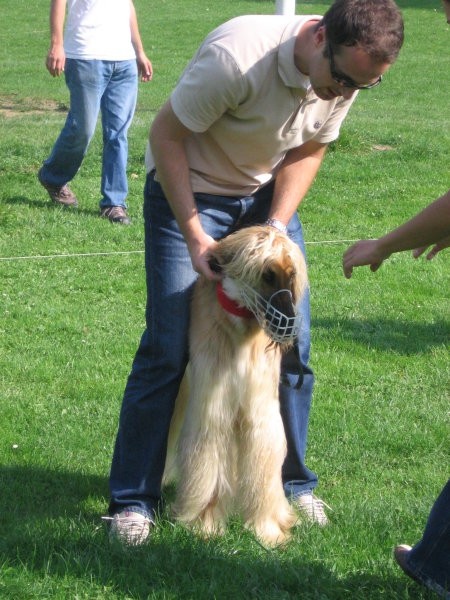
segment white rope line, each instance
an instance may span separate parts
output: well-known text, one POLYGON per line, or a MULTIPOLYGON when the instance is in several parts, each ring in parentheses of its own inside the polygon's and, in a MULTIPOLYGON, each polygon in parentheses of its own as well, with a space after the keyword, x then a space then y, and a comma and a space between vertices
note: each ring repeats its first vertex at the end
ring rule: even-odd
MULTIPOLYGON (((26 33, 29 35, 33 35, 50 34, 50 32, 48 28, 47 29, 39 30, 32 30, 26 33)), ((7 37, 10 37, 11 34, 8 32, 9 33, 1 34, 0 35, 0 39, 3 39, 7 37)), ((22 32, 23 35, 26 32, 22 32)))
POLYGON ((332 240, 312 241, 306 241, 305 244, 307 245, 311 245, 332 244, 342 244, 355 243, 360 240, 358 239, 345 239, 341 240, 332 240))
POLYGON ((141 254, 145 252, 142 250, 135 250, 133 251, 120 251, 108 252, 86 253, 61 254, 47 255, 14 256, 6 257, 0 257, 0 261, 30 260, 37 259, 46 259, 63 258, 88 257, 118 255, 141 254))
MULTIPOLYGON (((103 252, 81 253, 63 254, 43 255, 14 256, 0 257, 0 261, 36 260, 62 258, 96 257, 101 256, 128 255, 137 254, 143 254, 145 250, 131 250, 129 251, 119 251, 103 252)), ((313 241, 305 242, 306 245, 339 244, 347 244, 355 242, 359 240, 325 240, 321 241, 313 241)))

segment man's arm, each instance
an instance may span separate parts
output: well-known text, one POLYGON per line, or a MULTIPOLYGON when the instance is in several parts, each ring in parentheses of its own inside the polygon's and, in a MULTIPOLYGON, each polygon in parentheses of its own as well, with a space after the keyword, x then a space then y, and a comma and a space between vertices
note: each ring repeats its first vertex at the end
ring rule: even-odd
POLYGON ((208 262, 216 243, 203 229, 199 217, 195 200, 191 186, 189 168, 186 153, 184 147, 184 140, 191 132, 180 121, 176 116, 168 100, 154 119, 150 132, 150 142, 158 177, 181 231, 187 243, 194 270, 205 275, 208 279, 217 279, 217 275, 213 273, 209 267, 208 262))
POLYGON ((450 0, 442 0, 442 2, 444 10, 446 16, 447 22, 448 23, 450 24, 450 0))
POLYGON ((358 266, 369 265, 372 271, 376 271, 381 265, 392 253, 415 249, 414 255, 416 258, 422 254, 430 244, 436 244, 427 255, 427 259, 432 259, 439 251, 450 246, 450 189, 448 192, 436 200, 414 217, 399 227, 380 238, 371 240, 361 240, 349 248, 345 253, 343 259, 343 269, 346 277, 350 278, 354 267, 358 266))
POLYGON ((63 34, 66 6, 66 0, 52 0, 50 8, 50 28, 51 38, 50 47, 46 59, 46 68, 53 77, 57 77, 64 71, 65 61, 65 55, 63 43, 63 34))
POLYGON ((136 12, 132 0, 130 0, 130 22, 131 40, 136 54, 136 58, 140 77, 142 81, 146 82, 151 80, 153 75, 153 70, 151 61, 149 60, 144 51, 139 31, 136 12))
POLYGON ((303 144, 303 145, 288 152, 282 164, 276 177, 275 187, 269 217, 287 225, 311 186, 325 156, 327 145, 312 140, 303 144))

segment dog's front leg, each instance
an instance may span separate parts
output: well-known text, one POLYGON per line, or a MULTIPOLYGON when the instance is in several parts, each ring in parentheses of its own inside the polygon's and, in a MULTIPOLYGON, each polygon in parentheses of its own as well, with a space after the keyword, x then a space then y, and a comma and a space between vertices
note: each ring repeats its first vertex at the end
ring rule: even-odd
POLYGON ((203 369, 200 374, 193 367, 191 381, 191 390, 188 408, 178 447, 178 469, 180 477, 174 509, 177 519, 207 535, 215 534, 223 532, 229 512, 235 484, 235 475, 233 467, 234 450, 230 444, 230 431, 234 417, 232 408, 226 401, 225 391, 227 387, 226 377, 222 377, 219 381, 211 381, 208 370, 203 369))
POLYGON ((289 537, 289 531, 296 521, 296 516, 285 496, 282 484, 281 470, 286 453, 286 445, 284 429, 279 410, 278 398, 260 395, 252 398, 252 404, 242 419, 241 425, 242 433, 241 439, 238 481, 239 495, 242 513, 249 528, 253 529, 258 538, 266 545, 272 546, 284 543, 289 537))

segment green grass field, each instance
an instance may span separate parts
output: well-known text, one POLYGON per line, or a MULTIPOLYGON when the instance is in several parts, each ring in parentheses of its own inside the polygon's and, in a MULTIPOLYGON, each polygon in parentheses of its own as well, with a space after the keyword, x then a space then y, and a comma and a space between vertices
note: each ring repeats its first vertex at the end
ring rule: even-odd
MULTIPOLYGON (((401 574, 391 557, 396 543, 413 543, 419 539, 432 503, 449 476, 449 254, 442 253, 433 262, 413 261, 408 253, 394 256, 374 275, 366 268, 356 270, 351 281, 342 276, 341 257, 351 240, 380 235, 449 189, 450 118, 448 110, 449 32, 439 0, 400 0, 406 23, 406 41, 400 57, 377 89, 361 94, 300 210, 306 232, 312 296, 312 364, 317 377, 309 434, 308 463, 320 476, 319 494, 333 509, 328 528, 301 525, 287 548, 265 551, 236 520, 223 538, 202 542, 164 515, 147 546, 123 553, 110 545, 100 516, 106 512, 108 497, 107 479, 123 389, 144 323, 145 289, 144 283, 142 197, 145 142, 151 121, 206 32, 231 16, 248 13, 273 13, 275 3, 265 0, 162 0, 156 4, 135 0, 143 41, 155 68, 154 82, 140 85, 138 109, 129 135, 130 227, 114 226, 98 217, 101 138, 99 129, 81 170, 71 186, 81 202, 78 211, 64 211, 50 205, 35 176, 64 122, 68 96, 63 79, 53 80, 43 67, 48 44, 48 3, 37 0, 0 0, 2 23, 0 54, 0 594, 2 600, 48 599, 202 599, 412 600, 433 598, 401 574)), ((329 2, 297 2, 297 13, 324 13, 329 2)))

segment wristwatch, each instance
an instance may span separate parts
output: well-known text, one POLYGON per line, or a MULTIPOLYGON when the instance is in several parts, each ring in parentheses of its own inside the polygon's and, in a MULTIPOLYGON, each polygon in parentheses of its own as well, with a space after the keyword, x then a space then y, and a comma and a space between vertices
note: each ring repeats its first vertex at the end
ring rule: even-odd
POLYGON ((275 228, 284 233, 287 233, 287 226, 283 223, 280 220, 270 218, 265 221, 265 225, 266 224, 275 228))

